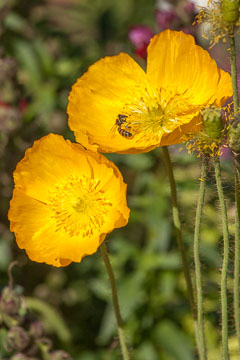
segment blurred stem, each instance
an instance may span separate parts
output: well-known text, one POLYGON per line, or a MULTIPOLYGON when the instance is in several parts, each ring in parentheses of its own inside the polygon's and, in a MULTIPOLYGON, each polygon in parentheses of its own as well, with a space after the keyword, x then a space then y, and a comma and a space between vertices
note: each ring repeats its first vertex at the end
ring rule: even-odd
POLYGON ((108 254, 107 249, 105 244, 103 243, 100 247, 104 262, 109 278, 112 292, 112 297, 115 315, 117 322, 119 338, 122 354, 124 360, 128 360, 130 359, 129 354, 126 343, 125 336, 123 328, 123 323, 121 315, 120 310, 117 291, 116 283, 113 271, 108 254))
POLYGON ((234 312, 235 326, 237 335, 238 343, 238 350, 240 354, 240 313, 239 308, 240 304, 239 297, 239 281, 240 259, 240 194, 240 181, 239 170, 237 165, 237 161, 236 158, 234 162, 235 174, 235 246, 234 269, 234 312))
POLYGON ((226 203, 225 203, 223 190, 221 178, 221 172, 219 159, 218 155, 214 157, 215 174, 217 187, 221 210, 222 218, 223 236, 224 242, 223 259, 221 275, 221 301, 222 323, 222 358, 225 360, 229 360, 228 341, 228 315, 227 292, 227 275, 228 271, 229 251, 229 237, 228 224, 226 203))
POLYGON ((233 99, 234 109, 234 113, 236 113, 238 112, 239 104, 238 89, 237 84, 237 78, 236 59, 236 49, 235 44, 234 31, 229 37, 230 46, 230 50, 231 68, 232 81, 233 91, 233 99))
MULTIPOLYGON (((240 191, 239 178, 239 171, 236 156, 234 153, 234 162, 235 184, 235 247, 234 270, 234 315, 235 325, 237 336, 239 353, 240 351, 240 316, 239 307, 240 303, 239 296, 239 286, 240 254, 240 200, 239 195, 240 191)), ((234 113, 237 114, 239 107, 239 100, 237 82, 236 54, 234 32, 229 36, 230 48, 231 69, 232 79, 233 93, 234 113)))
MULTIPOLYGON (((170 157, 167 146, 163 146, 162 148, 164 161, 166 166, 171 190, 172 208, 173 222, 176 234, 176 237, 179 251, 181 255, 184 275, 187 287, 188 296, 190 304, 191 311, 193 316, 196 336, 196 340, 198 341, 197 320, 197 315, 195 303, 193 290, 191 276, 190 271, 186 257, 186 254, 182 238, 181 225, 180 221, 178 204, 177 197, 177 193, 176 184, 170 157)), ((199 345, 197 341, 198 350, 200 354, 199 345)))
POLYGON ((194 251, 195 273, 196 282, 197 302, 198 326, 198 340, 200 356, 200 360, 207 360, 207 353, 206 348, 204 328, 203 305, 202 287, 201 268, 200 257, 199 253, 200 243, 200 230, 204 200, 205 195, 206 175, 206 168, 207 166, 206 159, 203 159, 201 175, 200 184, 199 195, 196 213, 195 223, 194 240, 194 251))
POLYGON ((51 360, 51 358, 49 354, 49 346, 42 343, 41 342, 37 342, 38 348, 40 349, 43 360, 51 360))

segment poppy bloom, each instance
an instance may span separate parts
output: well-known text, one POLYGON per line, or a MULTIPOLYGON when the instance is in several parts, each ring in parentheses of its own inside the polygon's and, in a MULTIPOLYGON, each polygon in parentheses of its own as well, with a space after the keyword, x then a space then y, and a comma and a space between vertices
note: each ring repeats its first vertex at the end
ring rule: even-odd
POLYGON ((81 145, 66 141, 60 136, 51 134, 35 142, 32 148, 27 150, 25 156, 18 164, 14 174, 15 187, 9 210, 10 229, 15 233, 17 242, 19 247, 25 249, 30 259, 38 262, 42 262, 59 267, 67 265, 73 261, 80 262, 83 257, 94 253, 103 241, 106 235, 114 229, 127 225, 129 213, 126 201, 126 185, 123 181, 121 173, 116 166, 102 155, 84 150, 81 145))
POLYGON ((232 85, 230 75, 217 67, 216 63, 205 50, 196 45, 193 37, 182 32, 167 30, 153 37, 148 48, 147 68, 145 72, 129 55, 122 53, 116 56, 106 57, 93 64, 83 76, 74 84, 69 97, 68 111, 70 127, 74 132, 77 141, 89 149, 102 152, 136 153, 145 152, 162 145, 169 145, 182 142, 186 133, 191 133, 198 130, 200 125, 198 116, 202 108, 213 105, 220 108, 227 98, 232 96, 232 85))

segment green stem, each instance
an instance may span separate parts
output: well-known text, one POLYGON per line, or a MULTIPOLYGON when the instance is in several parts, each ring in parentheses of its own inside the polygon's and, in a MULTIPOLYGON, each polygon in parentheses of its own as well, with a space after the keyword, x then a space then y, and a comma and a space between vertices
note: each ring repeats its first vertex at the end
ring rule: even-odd
POLYGON ((112 297, 115 315, 117 322, 118 332, 120 344, 121 349, 123 357, 124 360, 128 360, 130 359, 129 354, 126 343, 125 336, 123 328, 123 323, 120 311, 116 284, 114 275, 113 271, 108 254, 107 249, 105 244, 103 243, 100 247, 104 262, 109 278, 112 292, 112 297))
MULTIPOLYGON (((237 161, 237 155, 233 153, 234 159, 235 187, 235 246, 234 269, 234 315, 235 325, 237 336, 239 353, 240 351, 240 314, 239 307, 240 303, 239 296, 239 286, 240 256, 240 201, 239 194, 240 190, 239 179, 239 171, 237 161)), ((234 113, 237 114, 239 109, 239 100, 237 82, 236 54, 234 32, 229 36, 230 48, 231 69, 232 79, 233 93, 234 113)))
POLYGON ((195 274, 196 282, 197 302, 198 324, 198 340, 200 356, 200 360, 207 360, 207 355, 204 330, 203 305, 202 287, 201 270, 201 266, 199 253, 200 243, 200 230, 202 214, 204 202, 205 193, 206 177, 206 159, 203 160, 202 169, 200 183, 199 195, 196 213, 195 223, 194 240, 194 252, 195 274))
POLYGON ((240 313, 239 309, 240 305, 239 296, 239 281, 240 259, 240 194, 240 181, 239 170, 235 160, 234 168, 235 170, 235 225, 235 246, 234 269, 234 310, 235 326, 237 335, 238 343, 238 348, 240 354, 240 313))
MULTIPOLYGON (((197 315, 194 296, 190 271, 186 257, 186 254, 182 237, 181 225, 180 220, 177 196, 176 184, 175 180, 172 166, 167 146, 162 146, 164 161, 166 165, 170 186, 172 203, 173 222, 175 230, 177 242, 180 254, 181 254, 183 269, 185 279, 187 287, 188 296, 190 304, 191 311, 193 316, 196 335, 196 339, 198 339, 197 330, 197 315)), ((199 348, 199 343, 198 346, 199 348)))
POLYGON ((227 276, 228 272, 229 250, 229 237, 228 224, 226 203, 225 203, 222 184, 221 179, 221 172, 219 160, 219 157, 215 156, 214 161, 216 181, 221 210, 222 218, 223 236, 224 242, 223 259, 221 275, 221 301, 222 323, 222 358, 225 360, 229 360, 228 341, 228 314, 227 291, 227 276))
POLYGON ((238 112, 239 104, 238 90, 237 83, 237 78, 236 59, 236 50, 235 43, 234 32, 233 34, 229 36, 230 48, 231 69, 232 80, 233 92, 233 96, 234 112, 236 113, 238 112))

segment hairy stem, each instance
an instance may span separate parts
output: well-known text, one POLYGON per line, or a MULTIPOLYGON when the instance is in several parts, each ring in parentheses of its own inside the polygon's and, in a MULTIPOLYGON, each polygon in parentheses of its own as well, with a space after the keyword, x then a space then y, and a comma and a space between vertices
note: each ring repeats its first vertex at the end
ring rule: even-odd
POLYGON ((238 112, 239 102, 238 91, 237 82, 237 78, 236 59, 236 51, 234 34, 231 35, 233 36, 229 36, 230 48, 231 69, 232 80, 233 92, 233 96, 234 112, 236 113, 238 112))
MULTIPOLYGON (((240 351, 240 314, 239 307, 240 303, 239 296, 239 282, 240 260, 239 261, 240 253, 240 199, 239 194, 240 190, 239 179, 239 170, 237 162, 237 155, 233 153, 234 157, 234 162, 235 184, 235 246, 234 269, 234 315, 235 327, 237 335, 239 353, 240 351)), ((236 53, 235 40, 233 31, 232 36, 229 36, 230 48, 231 69, 232 79, 233 93, 234 113, 237 114, 239 107, 239 97, 237 83, 236 53)))
POLYGON ((113 304, 116 319, 117 323, 119 339, 123 358, 124 360, 128 360, 130 359, 128 349, 126 343, 125 336, 123 328, 123 323, 121 315, 120 310, 117 291, 116 283, 113 271, 107 250, 106 245, 103 243, 100 247, 104 262, 109 278, 111 287, 113 304))
POLYGON ((197 321, 198 329, 198 340, 200 355, 201 360, 207 360, 207 353, 205 339, 204 327, 203 306, 202 284, 201 267, 199 251, 200 245, 200 230, 204 200, 205 195, 206 175, 206 160, 204 159, 203 161, 201 174, 199 194, 198 202, 197 206, 195 222, 194 239, 194 252, 195 274, 196 283, 197 301, 197 307, 198 323, 197 321))
POLYGON ((229 360, 228 341, 228 314, 227 291, 227 278, 228 272, 229 250, 229 237, 228 224, 226 203, 225 203, 223 190, 221 178, 221 172, 219 160, 219 156, 215 156, 214 158, 215 174, 217 187, 221 210, 222 217, 223 237, 224 242, 223 259, 221 274, 221 302, 222 324, 222 358, 225 360, 229 360))
POLYGON ((235 166, 234 164, 235 170, 235 246, 234 269, 234 312, 235 326, 237 335, 238 343, 238 350, 240 353, 240 313, 239 309, 240 305, 239 296, 239 281, 240 259, 240 194, 240 181, 239 170, 235 159, 235 166))

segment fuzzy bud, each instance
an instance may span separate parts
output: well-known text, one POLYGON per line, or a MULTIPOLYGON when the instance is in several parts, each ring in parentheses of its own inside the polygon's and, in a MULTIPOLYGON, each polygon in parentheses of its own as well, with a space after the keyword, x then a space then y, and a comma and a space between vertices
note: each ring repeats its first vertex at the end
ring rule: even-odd
POLYGON ((201 113, 203 117, 203 121, 204 131, 207 136, 213 139, 218 139, 222 137, 223 123, 222 125, 221 113, 220 109, 213 107, 209 108, 205 108, 201 113))
POLYGON ((6 349, 11 351, 12 350, 22 351, 23 350, 29 345, 30 339, 30 338, 27 332, 22 328, 18 326, 14 326, 9 330, 6 341, 6 349))
POLYGON ((55 351, 50 354, 50 359, 53 360, 72 360, 72 359, 69 354, 64 351, 60 350, 56 351, 55 351))
POLYGON ((21 302, 21 297, 15 294, 15 292, 9 287, 5 287, 2 292, 0 302, 1 310, 8 315, 16 315, 19 311, 21 306, 22 300, 21 302))
POLYGON ((234 119, 231 122, 231 123, 228 134, 229 140, 229 146, 233 152, 234 153, 237 155, 240 155, 240 115, 236 115, 234 119))
POLYGON ((223 18, 227 23, 232 24, 233 24, 238 20, 239 16, 239 0, 222 0, 222 12, 223 18))

